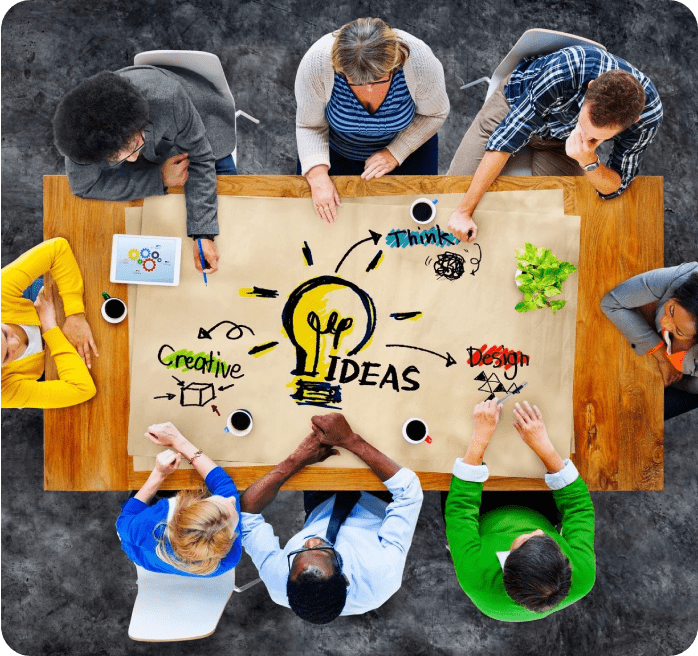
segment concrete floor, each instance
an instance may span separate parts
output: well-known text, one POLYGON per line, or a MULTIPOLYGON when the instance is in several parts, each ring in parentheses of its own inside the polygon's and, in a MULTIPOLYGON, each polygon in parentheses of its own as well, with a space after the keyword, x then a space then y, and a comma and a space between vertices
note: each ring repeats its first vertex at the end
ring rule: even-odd
MULTIPOLYGON (((427 493, 400 591, 378 610, 316 628, 274 604, 261 584, 231 600, 214 636, 201 641, 164 646, 130 642, 126 631, 136 591, 134 568, 120 550, 113 526, 126 493, 44 493, 42 489, 42 412, 2 411, 2 635, 19 654, 71 655, 172 654, 407 654, 656 656, 682 653, 694 641, 698 627, 698 573, 695 565, 698 419, 696 412, 666 423, 664 493, 596 493, 598 582, 587 598, 545 620, 521 625, 499 623, 482 616, 460 590, 445 547, 437 493, 427 493)), ((219 54, 239 106, 261 120, 260 126, 239 122, 238 167, 241 173, 292 174, 296 169, 293 80, 300 57, 317 38, 356 17, 375 14, 428 42, 444 65, 452 110, 440 134, 440 171, 445 172, 463 134, 484 99, 484 87, 460 92, 459 85, 490 73, 525 29, 543 27, 588 36, 642 69, 657 84, 665 109, 664 125, 642 164, 642 174, 665 176, 665 265, 695 260, 698 253, 698 189, 693 177, 698 169, 698 31, 695 17, 682 4, 668 0, 488 0, 429 3, 412 0, 332 3, 288 0, 103 0, 99 2, 34 0, 13 6, 2 22, 2 264, 6 264, 42 239, 42 175, 64 173, 62 161, 52 143, 50 119, 58 99, 73 85, 102 69, 113 70, 131 64, 137 51, 166 48, 206 50, 219 54)), ((282 493, 267 513, 283 541, 301 527, 301 493, 282 493)), ((257 575, 246 555, 237 571, 242 583, 257 575)))

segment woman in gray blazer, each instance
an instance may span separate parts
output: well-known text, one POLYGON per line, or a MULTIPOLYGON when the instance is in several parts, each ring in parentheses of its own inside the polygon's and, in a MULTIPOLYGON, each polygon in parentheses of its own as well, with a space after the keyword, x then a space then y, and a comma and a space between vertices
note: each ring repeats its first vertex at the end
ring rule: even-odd
POLYGON ((664 420, 698 408, 698 261, 673 267, 653 270, 634 277, 620 284, 603 298, 601 306, 606 315, 626 337, 638 355, 650 355, 655 358, 664 380, 665 388, 664 420))

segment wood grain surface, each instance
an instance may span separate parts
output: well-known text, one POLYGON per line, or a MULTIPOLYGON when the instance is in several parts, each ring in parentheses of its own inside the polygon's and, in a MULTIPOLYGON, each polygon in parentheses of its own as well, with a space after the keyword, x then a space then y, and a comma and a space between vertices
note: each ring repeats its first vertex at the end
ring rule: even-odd
MULTIPOLYGON (((498 177, 490 191, 563 188, 566 213, 582 216, 574 390, 574 408, 576 451, 572 458, 591 490, 663 490, 663 408, 661 378, 649 360, 637 357, 599 308, 600 300, 611 288, 633 275, 663 266, 663 194, 662 177, 638 177, 619 198, 603 202, 583 177, 498 177)), ((126 286, 108 282, 112 235, 124 231, 124 207, 142 205, 142 200, 123 203, 83 200, 72 195, 65 175, 44 177, 44 239, 65 236, 73 248, 85 282, 86 311, 101 355, 91 369, 98 392, 93 400, 72 408, 46 411, 44 432, 45 490, 114 490, 139 489, 149 472, 135 472, 126 448, 129 410, 128 322, 114 326, 100 320, 101 291, 127 299, 126 286)), ((465 192, 472 178, 451 176, 391 176, 367 182, 358 177, 333 177, 340 195, 345 197, 465 192)), ((310 188, 302 176, 227 176, 218 178, 218 194, 281 197, 310 197, 310 188)), ((383 485, 370 470, 309 468, 290 479, 283 489, 383 489, 383 485)), ((493 477, 485 485, 486 489, 547 489, 543 480, 493 477)), ((226 468, 242 490, 272 467, 271 466, 226 468)), ((196 488, 201 482, 194 470, 181 470, 168 477, 163 489, 196 488)), ((417 472, 425 490, 449 489, 450 474, 417 472)), ((46 378, 56 378, 55 368, 49 362, 46 378)), ((183 193, 183 188, 171 188, 169 193, 183 193)))

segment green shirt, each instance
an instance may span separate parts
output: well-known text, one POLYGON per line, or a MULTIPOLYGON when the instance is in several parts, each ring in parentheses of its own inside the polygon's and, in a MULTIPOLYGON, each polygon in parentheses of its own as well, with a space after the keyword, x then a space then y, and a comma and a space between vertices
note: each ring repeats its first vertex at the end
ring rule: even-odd
POLYGON ((512 622, 520 622, 540 619, 570 605, 587 594, 593 588, 595 578, 594 529, 594 510, 587 486, 580 477, 562 489, 553 491, 554 498, 562 517, 562 535, 558 534, 552 524, 541 514, 533 510, 520 507, 501 507, 480 517, 479 513, 483 484, 462 480, 454 475, 452 479, 445 511, 447 537, 459 583, 464 591, 482 613, 497 620, 512 622), (540 529, 557 542, 570 563, 572 572, 571 588, 566 598, 551 610, 540 613, 528 610, 510 598, 504 587, 502 569, 496 553, 509 550, 515 537, 540 529))

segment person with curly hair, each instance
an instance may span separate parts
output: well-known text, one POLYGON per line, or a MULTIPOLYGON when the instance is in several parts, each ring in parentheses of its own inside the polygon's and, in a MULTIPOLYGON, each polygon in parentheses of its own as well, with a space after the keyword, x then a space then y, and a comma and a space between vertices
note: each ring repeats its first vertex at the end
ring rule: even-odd
POLYGON ((124 551, 133 562, 150 571, 187 576, 218 576, 234 568, 241 558, 240 502, 237 489, 233 481, 224 470, 199 450, 170 422, 149 426, 146 435, 156 445, 171 447, 157 455, 155 467, 146 482, 136 494, 125 502, 116 524, 117 533, 124 551), (182 457, 188 460, 204 480, 207 489, 180 491, 175 497, 162 499, 153 505, 149 504, 167 477, 179 467, 182 457))
POLYGON ((185 69, 172 67, 134 66, 114 72, 103 71, 83 81, 60 100, 53 118, 54 141, 58 149, 65 157, 66 172, 73 193, 82 198, 122 201, 166 194, 168 187, 184 185, 187 216, 187 233, 193 240, 194 263, 197 270, 202 271, 197 240, 201 239, 208 274, 217 271, 219 255, 213 240, 218 233, 216 175, 237 174, 231 154, 236 146, 234 100, 221 95, 205 78, 185 69))
POLYGON ((561 176, 584 175, 602 199, 611 199, 621 194, 636 176, 645 151, 657 134, 664 114, 657 90, 649 78, 623 59, 591 45, 578 45, 561 49, 550 54, 522 59, 486 101, 467 131, 450 165, 448 175, 472 175, 473 179, 457 210, 451 216, 447 227, 461 240, 474 241, 478 233, 472 216, 481 198, 512 157, 525 148, 530 150, 533 175, 561 176), (600 161, 597 149, 605 140, 613 143, 611 154, 605 164, 600 161))

